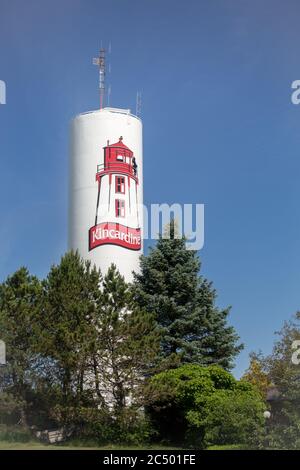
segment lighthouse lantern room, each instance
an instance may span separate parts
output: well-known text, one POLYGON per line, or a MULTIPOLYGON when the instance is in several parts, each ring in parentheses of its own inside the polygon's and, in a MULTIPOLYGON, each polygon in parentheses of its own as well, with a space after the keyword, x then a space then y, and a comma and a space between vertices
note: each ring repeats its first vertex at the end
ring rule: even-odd
POLYGON ((125 145, 121 136, 118 142, 110 145, 108 140, 106 148, 104 146, 104 163, 97 165, 96 181, 98 182, 98 195, 95 222, 95 227, 99 223, 108 220, 111 222, 119 223, 136 229, 139 228, 138 199, 138 167, 133 152, 125 145))

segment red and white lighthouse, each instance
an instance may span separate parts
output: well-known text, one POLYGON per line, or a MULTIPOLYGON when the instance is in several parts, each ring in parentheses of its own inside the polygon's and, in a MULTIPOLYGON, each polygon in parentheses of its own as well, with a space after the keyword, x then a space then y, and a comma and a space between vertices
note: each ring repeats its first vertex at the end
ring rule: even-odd
POLYGON ((132 150, 124 144, 122 135, 117 143, 109 144, 109 140, 104 148, 104 154, 103 163, 97 165, 96 180, 98 184, 98 189, 95 220, 95 225, 89 229, 89 250, 92 250, 102 245, 112 244, 120 246, 127 249, 139 251, 141 248, 141 234, 139 210, 138 191, 139 180, 138 177, 138 166, 132 150))

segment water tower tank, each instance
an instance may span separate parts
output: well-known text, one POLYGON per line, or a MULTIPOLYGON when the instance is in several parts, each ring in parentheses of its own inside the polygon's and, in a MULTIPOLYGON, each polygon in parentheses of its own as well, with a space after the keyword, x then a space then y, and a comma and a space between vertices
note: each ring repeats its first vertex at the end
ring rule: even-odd
POLYGON ((69 249, 77 250, 81 256, 99 267, 104 275, 111 263, 116 264, 119 270, 129 283, 132 279, 132 271, 139 271, 139 257, 142 253, 143 187, 142 121, 127 110, 112 108, 105 108, 99 110, 78 115, 73 119, 71 129, 70 172, 69 197, 69 249))

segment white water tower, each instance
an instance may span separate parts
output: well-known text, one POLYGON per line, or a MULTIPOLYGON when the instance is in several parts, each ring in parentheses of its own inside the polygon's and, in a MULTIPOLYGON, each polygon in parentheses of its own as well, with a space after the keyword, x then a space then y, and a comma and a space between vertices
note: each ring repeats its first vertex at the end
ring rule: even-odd
POLYGON ((139 271, 139 258, 142 252, 142 227, 143 215, 141 210, 143 199, 142 121, 128 110, 112 108, 104 108, 99 110, 78 115, 72 120, 71 133, 70 169, 69 200, 69 249, 77 250, 84 259, 91 260, 104 274, 112 263, 116 264, 119 270, 129 283, 132 279, 132 271, 139 271))

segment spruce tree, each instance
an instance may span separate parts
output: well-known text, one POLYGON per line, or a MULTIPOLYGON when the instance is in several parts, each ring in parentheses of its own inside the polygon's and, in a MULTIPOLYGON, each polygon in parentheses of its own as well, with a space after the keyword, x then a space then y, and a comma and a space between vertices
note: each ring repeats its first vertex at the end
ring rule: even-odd
POLYGON ((177 236, 175 224, 172 220, 168 229, 169 237, 165 234, 159 238, 155 247, 151 248, 148 256, 141 256, 141 272, 134 274, 134 293, 135 299, 141 307, 154 314, 162 333, 161 352, 161 358, 165 360, 172 357, 176 357, 178 363, 218 364, 229 370, 233 365, 232 361, 242 348, 238 342, 239 338, 232 326, 228 326, 227 319, 230 308, 220 309, 215 305, 216 293, 211 282, 199 275, 200 267, 200 262, 197 252, 186 249, 185 240, 177 236))

